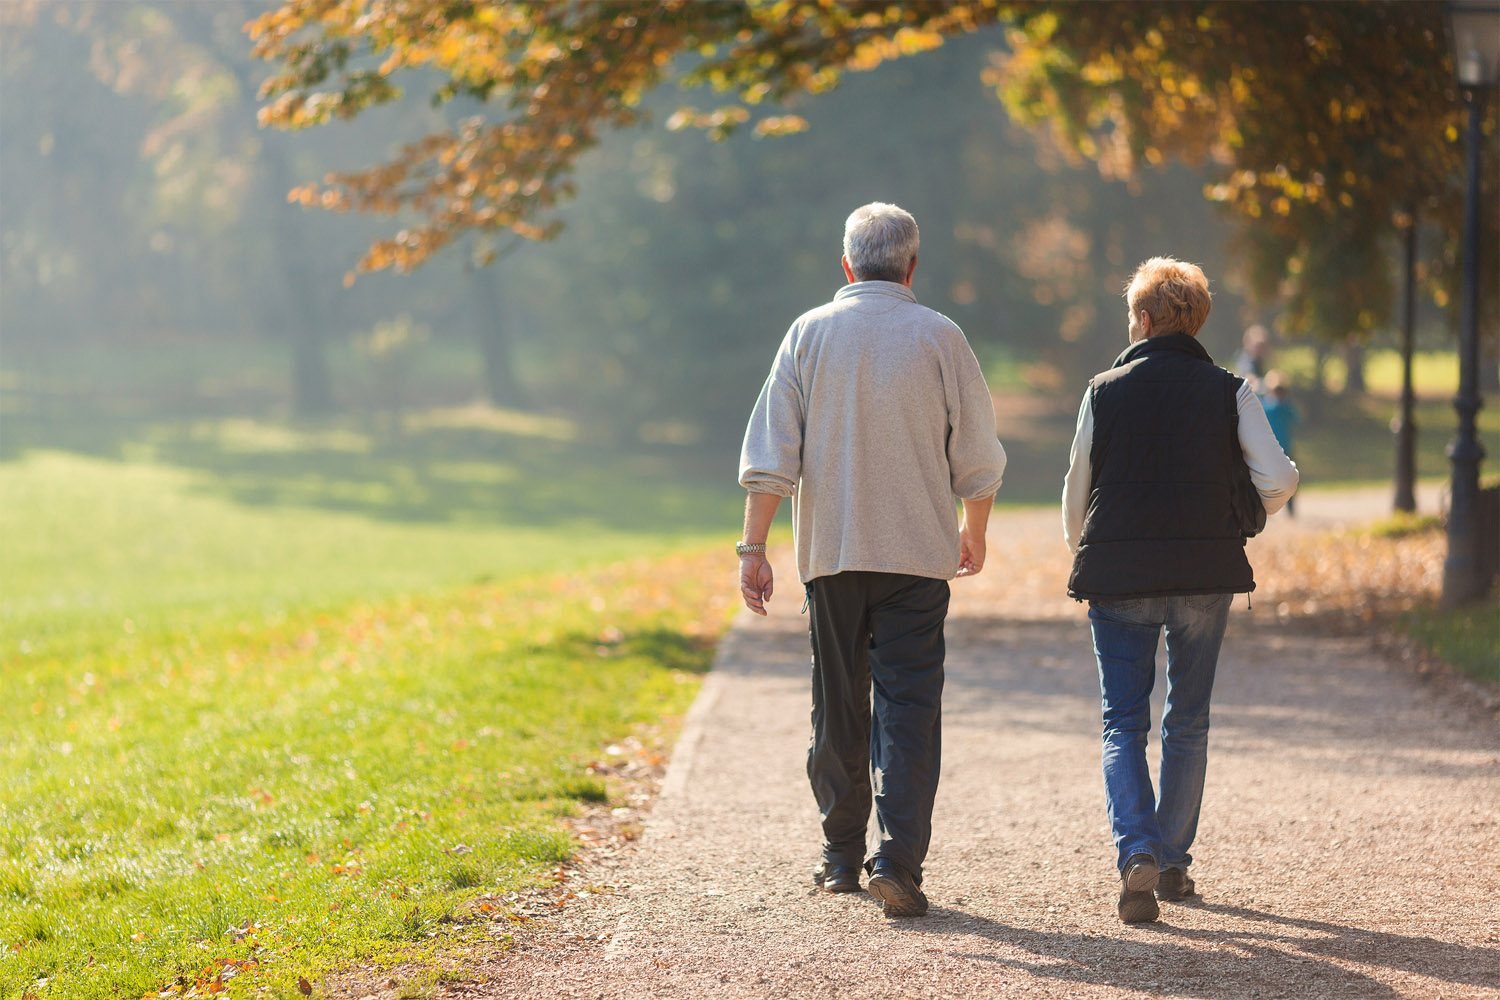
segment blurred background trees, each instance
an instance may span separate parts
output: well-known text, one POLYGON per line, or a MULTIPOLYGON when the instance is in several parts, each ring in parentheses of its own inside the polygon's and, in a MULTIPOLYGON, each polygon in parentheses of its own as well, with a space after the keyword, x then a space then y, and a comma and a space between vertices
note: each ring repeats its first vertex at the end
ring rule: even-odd
POLYGON ((1119 289, 1138 260, 1163 252, 1202 262, 1220 293, 1205 341, 1224 363, 1252 321, 1332 344, 1389 337, 1402 225, 1420 222, 1424 343, 1446 346, 1445 307, 1452 293, 1459 116, 1437 13, 1429 4, 1335 4, 668 3, 440 4, 412 1, 17 3, 5 5, 1 211, 6 392, 24 417, 68 387, 99 386, 86 404, 119 413, 140 400, 106 398, 119 379, 215 413, 248 406, 313 415, 388 406, 453 405, 481 397, 496 405, 576 414, 602 438, 657 446, 731 443, 786 323, 836 289, 841 221, 854 205, 880 198, 910 207, 924 228, 918 296, 963 325, 998 384, 1062 398, 1113 356, 1123 338, 1119 289), (397 319, 431 336, 375 358, 368 348, 397 319))

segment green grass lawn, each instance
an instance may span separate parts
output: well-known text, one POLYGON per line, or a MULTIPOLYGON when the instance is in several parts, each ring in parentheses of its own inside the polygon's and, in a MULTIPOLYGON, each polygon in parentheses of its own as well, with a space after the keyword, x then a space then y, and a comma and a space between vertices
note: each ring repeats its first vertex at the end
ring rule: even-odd
POLYGON ((729 608, 722 551, 737 525, 733 494, 652 476, 654 457, 594 453, 564 439, 505 431, 459 446, 441 426, 397 443, 375 443, 352 430, 220 425, 158 426, 130 436, 117 460, 38 449, 0 465, 0 670, 6 693, 0 713, 0 996, 87 1000, 225 985, 228 996, 299 996, 295 983, 356 962, 423 953, 439 920, 460 919, 443 940, 480 931, 464 921, 470 899, 525 885, 572 848, 558 818, 610 791, 584 768, 606 743, 686 709, 729 608))
MULTIPOLYGON (((1393 402, 1373 395, 1356 399, 1339 397, 1320 400, 1315 408, 1300 400, 1303 419, 1298 429, 1293 450, 1305 486, 1328 483, 1390 481, 1394 475, 1395 445, 1389 424, 1397 409, 1393 402)), ((1456 418, 1450 403, 1426 399, 1415 407, 1417 476, 1421 478, 1446 478, 1451 472, 1451 464, 1444 450, 1455 434, 1456 418)), ((1491 405, 1478 412, 1479 432, 1490 454, 1500 454, 1500 411, 1491 405)), ((1488 460, 1484 468, 1489 471, 1493 460, 1488 460)))
MULTIPOLYGON (((1458 388, 1458 358, 1454 351, 1433 352, 1421 351, 1413 354, 1413 382, 1415 394, 1424 397, 1450 400, 1458 388)), ((1368 392, 1394 398, 1400 395, 1402 366, 1400 353, 1388 348, 1367 351, 1364 371, 1368 392)), ((1314 376, 1315 354, 1310 346, 1290 346, 1277 349, 1272 363, 1300 383, 1310 384, 1314 376)), ((1327 375, 1330 391, 1342 390, 1348 375, 1343 357, 1333 356, 1327 362, 1327 375)))
POLYGON ((594 478, 637 476, 636 470, 594 468, 572 477, 579 485, 511 486, 503 458, 429 463, 436 486, 420 484, 421 473, 386 456, 352 456, 344 469, 320 453, 220 458, 205 471, 159 461, 109 461, 58 452, 40 452, 0 466, 0 534, 5 538, 0 586, 0 629, 5 657, 76 654, 113 640, 126 629, 164 639, 212 623, 262 629, 296 612, 336 606, 342 602, 604 563, 648 551, 672 551, 733 533, 738 519, 734 503, 680 486, 662 485, 677 501, 701 505, 694 518, 677 527, 667 500, 644 515, 639 507, 621 512, 618 525, 610 524, 610 503, 630 503, 648 488, 631 480, 610 494, 594 478), (424 498, 454 483, 443 475, 467 478, 463 509, 449 497, 435 502, 429 516, 414 516, 396 503, 378 503, 382 481, 424 498), (524 505, 544 505, 553 491, 559 493, 548 518, 530 517, 524 505), (561 497, 565 494, 586 505, 570 511, 561 497), (363 489, 371 495, 366 502, 351 501, 363 489))
MULTIPOLYGON (((1367 353, 1365 370, 1368 392, 1361 397, 1337 396, 1314 398, 1311 393, 1315 357, 1310 347, 1293 346, 1277 349, 1273 364, 1293 377, 1292 398, 1302 417, 1294 448, 1304 486, 1390 480, 1394 472, 1394 439, 1390 423, 1398 415, 1401 367, 1399 354, 1392 350, 1373 350, 1367 353)), ((1414 356, 1413 379, 1417 400, 1413 418, 1417 428, 1417 476, 1424 478, 1449 476, 1451 468, 1444 449, 1454 437, 1457 419, 1452 404, 1458 377, 1457 356, 1451 352, 1419 352, 1414 356)), ((1500 453, 1500 411, 1491 400, 1478 414, 1478 430, 1492 457, 1500 453)), ((1341 389, 1346 375, 1341 357, 1329 359, 1330 390, 1341 389)))
POLYGON ((1472 677, 1500 689, 1500 613, 1493 595, 1471 607, 1444 612, 1431 607, 1421 608, 1405 616, 1398 626, 1416 641, 1447 663, 1472 677))
MULTIPOLYGON (((70 390, 5 405, 0 457, 0 756, 0 995, 87 1000, 172 995, 223 985, 228 996, 298 997, 298 977, 422 954, 484 926, 468 921, 475 898, 528 884, 571 849, 559 818, 610 793, 585 767, 605 743, 685 710, 732 604, 732 564, 722 556, 739 523, 733 456, 610 444, 623 438, 550 416, 469 407, 290 424, 255 408, 275 379, 245 358, 246 375, 184 403, 70 390)), ((1298 457, 1309 484, 1388 478, 1390 401, 1330 400, 1304 426, 1298 457)), ((1000 500, 1056 502, 1078 399, 1071 393, 1058 406, 1022 406, 1001 419, 1012 465, 1000 500)), ((1444 475, 1452 408, 1429 400, 1421 412, 1420 473, 1444 475)), ((146 373, 167 391, 186 377, 176 359, 146 373)), ((996 381, 1029 392, 1023 370, 1001 357, 996 381)), ((1500 431, 1500 411, 1481 411, 1485 434, 1500 431)), ((107 364, 78 385, 109 382, 107 364)))

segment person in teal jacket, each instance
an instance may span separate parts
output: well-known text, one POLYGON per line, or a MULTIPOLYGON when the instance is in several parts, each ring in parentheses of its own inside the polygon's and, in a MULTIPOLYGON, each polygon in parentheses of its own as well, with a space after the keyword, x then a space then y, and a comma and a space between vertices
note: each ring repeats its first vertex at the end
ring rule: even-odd
MULTIPOLYGON (((1301 416, 1295 404, 1289 399, 1289 382, 1281 370, 1273 369, 1266 373, 1263 383, 1262 402, 1267 420, 1278 443, 1289 458, 1294 457, 1293 444, 1296 429, 1300 423, 1301 416)), ((1294 516, 1294 504, 1290 499, 1285 506, 1289 516, 1294 516)))

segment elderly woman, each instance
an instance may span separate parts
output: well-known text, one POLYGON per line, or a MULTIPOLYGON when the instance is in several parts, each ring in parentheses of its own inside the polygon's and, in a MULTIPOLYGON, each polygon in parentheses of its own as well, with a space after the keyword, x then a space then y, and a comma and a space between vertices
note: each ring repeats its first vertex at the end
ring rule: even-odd
POLYGON ((1104 774, 1108 809, 1121 879, 1118 915, 1127 924, 1158 919, 1158 900, 1178 900, 1195 893, 1188 873, 1204 788, 1210 697, 1232 595, 1252 591, 1255 581, 1243 546, 1250 515, 1235 503, 1246 473, 1267 515, 1279 510, 1297 488, 1298 472, 1276 441, 1252 385, 1215 365, 1196 338, 1212 307, 1207 279, 1197 266, 1158 256, 1139 265, 1126 292, 1130 344, 1109 370, 1094 377, 1081 403, 1063 498, 1064 539, 1075 554, 1068 594, 1087 602, 1102 693, 1104 774), (1154 794, 1145 756, 1158 639, 1164 630, 1167 658, 1159 794, 1154 794))

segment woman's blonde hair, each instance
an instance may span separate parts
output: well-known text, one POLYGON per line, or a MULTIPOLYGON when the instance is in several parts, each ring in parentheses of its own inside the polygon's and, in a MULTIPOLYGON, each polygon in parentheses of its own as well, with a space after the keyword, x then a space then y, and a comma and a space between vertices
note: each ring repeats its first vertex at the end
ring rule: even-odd
POLYGON ((1199 266, 1167 257, 1153 257, 1140 264, 1126 289, 1125 296, 1131 314, 1144 310, 1151 316, 1153 336, 1181 333, 1196 336, 1208 317, 1211 307, 1211 298, 1206 277, 1199 266))

